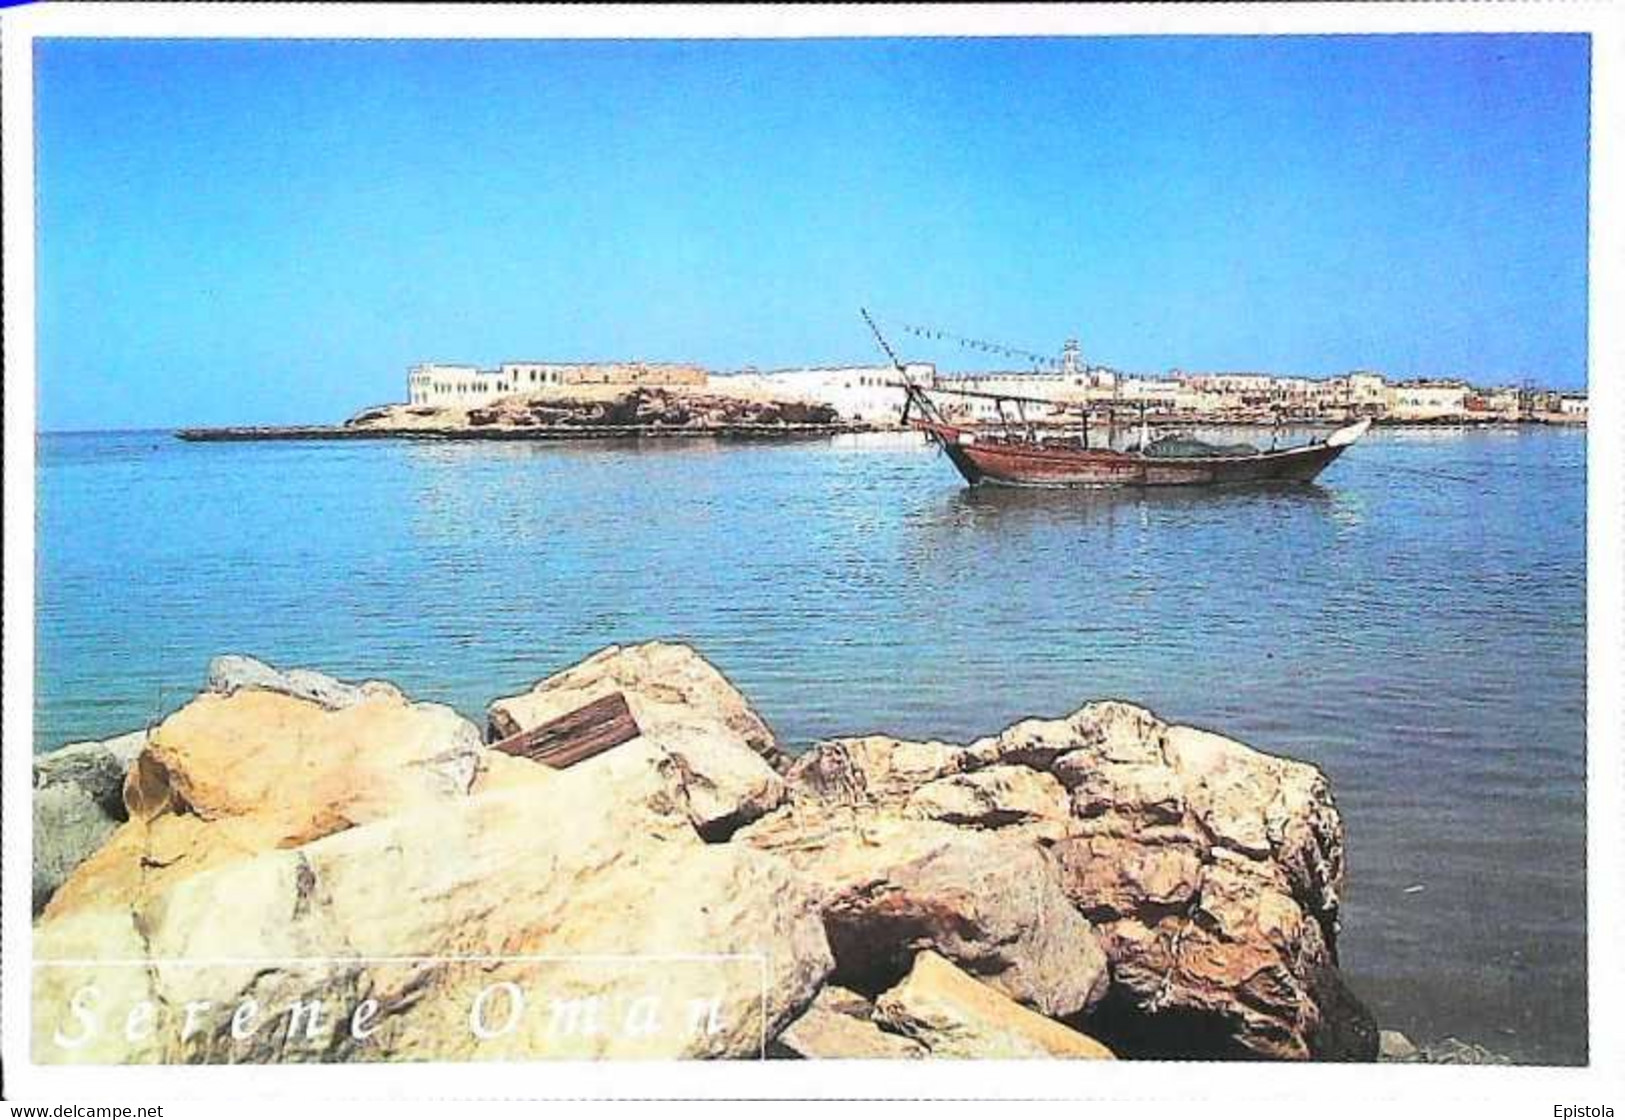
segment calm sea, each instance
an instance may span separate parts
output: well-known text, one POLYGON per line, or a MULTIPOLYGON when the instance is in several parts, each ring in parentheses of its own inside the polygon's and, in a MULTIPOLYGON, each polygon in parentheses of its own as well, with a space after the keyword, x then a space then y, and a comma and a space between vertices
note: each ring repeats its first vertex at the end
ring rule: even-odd
POLYGON ((213 655, 236 651, 351 678, 381 677, 480 719, 484 705, 611 643, 663 638, 690 641, 738 683, 788 742, 873 731, 967 741, 1029 714, 1059 715, 1092 698, 1121 697, 1325 768, 1347 818, 1351 856, 1342 963, 1383 1024, 1425 1041, 1452 1034, 1526 1061, 1573 1063, 1586 1059, 1584 860, 1586 435, 1580 431, 1377 431, 1308 489, 1154 493, 967 491, 943 458, 906 435, 783 444, 184 444, 161 432, 41 436, 39 450, 36 750, 133 729, 187 701, 213 655))

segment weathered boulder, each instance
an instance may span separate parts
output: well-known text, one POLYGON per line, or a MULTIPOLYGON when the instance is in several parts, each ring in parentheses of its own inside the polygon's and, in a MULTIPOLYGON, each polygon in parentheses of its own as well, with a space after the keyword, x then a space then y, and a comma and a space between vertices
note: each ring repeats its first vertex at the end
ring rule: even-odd
POLYGON ((904 743, 870 737, 824 743, 798 761, 787 776, 793 797, 787 806, 740 831, 738 840, 781 854, 809 880, 818 895, 841 983, 874 994, 899 982, 920 950, 931 948, 1008 996, 1052 1016, 1079 1015, 1104 994, 1108 980, 1106 958, 1090 925, 1062 888, 1060 870, 1040 845, 1069 817, 1065 792, 1051 776, 999 765, 977 774, 961 774, 965 750, 940 743, 904 743))
POLYGON ((1394 1030, 1380 1030, 1379 1035, 1379 1060, 1387 1062, 1406 1062, 1414 1060, 1420 1056, 1420 1052, 1413 1042, 1401 1032, 1394 1030))
POLYGON ((811 1003, 833 965, 811 894, 783 860, 746 846, 708 844, 695 832, 682 791, 673 789, 657 746, 637 740, 563 772, 488 751, 468 784, 441 766, 447 739, 460 750, 468 735, 432 710, 373 697, 334 713, 274 692, 203 696, 160 727, 147 751, 162 778, 131 797, 139 809, 116 839, 74 875, 35 929, 37 960, 131 960, 129 967, 44 966, 34 977, 35 1055, 41 1061, 479 1060, 548 1057, 754 1057, 811 1003), (132 1039, 123 1028, 126 1014, 149 1002, 157 1023, 132 1039), (94 986, 95 1033, 74 1015, 74 999, 94 986), (255 1029, 236 1034, 239 1014, 255 1029))
POLYGON ((1494 1052, 1479 1044, 1464 1041, 1453 1036, 1416 1047, 1415 1053, 1407 1057, 1392 1060, 1428 1064, 1469 1065, 1507 1065, 1516 1064, 1511 1057, 1494 1052))
POLYGON ((770 1057, 816 1059, 916 1059, 928 1056, 925 1047, 908 1037, 883 1030, 872 1020, 873 1003, 860 994, 834 985, 825 985, 806 1012, 784 1029, 769 1047, 770 1057))
MULTIPOLYGON (((994 765, 982 770, 953 774, 921 785, 906 798, 905 815, 976 828, 999 828, 1014 824, 1060 825, 1069 816, 1069 802, 1065 788, 1050 774, 1015 765, 994 765)), ((1063 830, 1051 828, 1057 839, 1063 830)))
POLYGON ((1155 1026, 1135 1023, 1141 1017, 1168 1016, 1179 1023, 1183 1046, 1226 1052, 1231 1044, 1256 1055, 1371 1060, 1376 1048, 1375 1022, 1341 982, 1335 952, 1344 857, 1342 825, 1324 777, 1313 767, 1264 754, 1205 731, 1168 725, 1124 704, 1089 705, 1070 718, 1074 745, 1051 762, 1051 771, 1071 790, 1075 825, 1054 849, 1068 894, 1100 930, 1114 973, 1113 1013, 1125 1038, 1156 1034, 1155 1026))
POLYGON ((84 789, 71 783, 35 790, 32 801, 33 833, 32 912, 37 916, 71 871, 106 841, 119 824, 84 789))
POLYGON ((709 839, 725 839, 738 827, 774 809, 785 797, 785 784, 773 765, 783 760, 774 735, 736 688, 718 671, 687 645, 652 642, 630 647, 609 647, 568 670, 543 680, 523 694, 497 700, 488 708, 492 737, 504 737, 532 728, 617 692, 623 693, 644 740, 658 747, 669 758, 668 772, 686 793, 692 822, 709 839))
POLYGON ((889 805, 905 800, 924 784, 966 770, 972 761, 963 747, 938 741, 915 742, 874 735, 825 741, 795 760, 785 776, 802 801, 838 806, 866 806, 889 805))
POLYGON ((361 702, 370 697, 382 695, 400 699, 404 698, 395 685, 382 681, 369 681, 358 684, 348 683, 309 669, 298 668, 279 670, 254 658, 241 655, 223 655, 212 660, 208 668, 206 687, 208 691, 229 695, 244 689, 259 689, 313 702, 329 710, 338 710, 361 702))
POLYGON ((850 885, 823 903, 824 924, 843 979, 863 990, 878 991, 903 977, 919 950, 932 949, 1006 995, 1052 1017, 1080 1015, 1104 995, 1108 980, 1107 960, 1090 924, 1070 903, 1046 854, 1028 841, 969 835, 850 885))
POLYGON ((106 740, 72 744, 33 759, 33 912, 37 916, 70 873, 106 841, 127 816, 121 795, 126 773, 146 742, 146 732, 138 731, 106 740))
MULTIPOLYGON (((40 914, 67 876, 108 840, 129 815, 125 802, 126 779, 151 737, 148 731, 137 731, 104 741, 73 744, 36 758, 34 765, 34 911, 40 914)), ((253 658, 229 654, 210 661, 204 694, 227 697, 250 690, 306 701, 334 712, 370 700, 387 700, 404 706, 407 700, 394 685, 377 680, 354 685, 308 669, 279 670, 253 658)), ((459 719, 465 770, 470 767, 479 739, 477 730, 459 719)), ((150 761, 145 772, 149 783, 156 773, 150 761)), ((254 741, 247 741, 242 748, 252 750, 254 741)), ((453 715, 443 708, 441 719, 453 715)))
POLYGON ((123 783, 130 766, 147 741, 147 731, 135 731, 105 740, 74 743, 35 757, 33 761, 33 785, 36 790, 65 785, 77 786, 110 815, 123 813, 122 796, 123 783))
POLYGON ((905 980, 878 998, 875 1013, 876 1021, 925 1045, 932 1057, 1010 1059, 1049 1058, 1109 1059, 1114 1056, 1109 1048, 1090 1037, 1024 1007, 972 977, 931 951, 921 952, 905 980))
MULTIPOLYGON (((942 931, 968 929, 984 940, 997 929, 982 914, 1056 914, 1047 889, 1015 890, 1027 868, 1034 884, 1054 882, 1089 924, 1110 962, 1111 986, 1091 1022, 1126 1051, 1166 1057, 1238 1055, 1369 1060, 1377 1053, 1374 1021, 1340 979, 1335 951, 1344 861, 1342 824, 1324 777, 1315 769, 1194 728, 1169 725, 1141 707, 1107 700, 1054 720, 1030 719, 964 747, 875 736, 819 744, 789 770, 790 803, 741 832, 740 839, 784 854, 819 885, 840 976, 859 987, 891 972, 913 951, 928 946, 1022 1002, 1057 1015, 1076 992, 1045 991, 1057 970, 1023 966, 1004 979, 942 931), (997 856, 974 852, 930 886, 892 881, 899 868, 979 840, 1005 845, 997 856), (1010 853, 1019 844, 1041 852, 1041 867, 1010 853), (974 874, 972 867, 1008 867, 1000 889, 998 871, 974 874), (979 910, 964 900, 989 899, 979 910)), ((1000 943, 1002 952, 1052 960, 1029 936, 1000 943)), ((1070 932, 1037 941, 1048 948, 1079 939, 1070 932)))
POLYGON ((269 849, 289 848, 438 799, 464 797, 472 785, 484 753, 477 727, 446 707, 411 703, 394 690, 378 690, 337 711, 278 691, 249 687, 228 693, 204 692, 153 730, 125 780, 124 803, 130 818, 56 890, 45 913, 76 907, 99 896, 129 897, 140 883, 146 889, 269 849))

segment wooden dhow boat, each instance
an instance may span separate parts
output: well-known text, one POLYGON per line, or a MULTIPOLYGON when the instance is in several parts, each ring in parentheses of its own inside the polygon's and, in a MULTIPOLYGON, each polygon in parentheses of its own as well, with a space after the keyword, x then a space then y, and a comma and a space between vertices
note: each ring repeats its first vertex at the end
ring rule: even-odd
POLYGON ((1128 451, 1089 445, 1090 405, 1081 405, 1081 423, 1068 432, 1044 431, 1026 418, 1025 407, 1031 404, 1058 411, 1066 406, 1054 400, 958 388, 924 387, 914 381, 865 311, 864 317, 897 372, 906 398, 901 419, 940 447, 968 483, 1029 487, 1167 486, 1310 482, 1369 430, 1371 419, 1362 419, 1302 445, 1263 450, 1247 445, 1219 445, 1175 435, 1152 440, 1141 406, 1138 445, 1128 451), (929 394, 993 399, 1002 422, 997 428, 950 423, 929 394), (1018 412, 1013 424, 1004 411, 1007 403, 1018 412))
POLYGON ((1240 451, 1218 448, 1211 452, 1197 442, 1175 439, 1145 444, 1142 450, 1125 451, 1087 447, 1086 441, 1066 441, 966 428, 930 418, 922 408, 930 401, 917 389, 909 390, 923 417, 911 423, 938 444, 968 483, 1039 487, 1210 485, 1264 482, 1311 482, 1368 430, 1370 419, 1340 427, 1324 439, 1284 449, 1240 451), (1158 450, 1161 442, 1180 444, 1179 453, 1158 450))

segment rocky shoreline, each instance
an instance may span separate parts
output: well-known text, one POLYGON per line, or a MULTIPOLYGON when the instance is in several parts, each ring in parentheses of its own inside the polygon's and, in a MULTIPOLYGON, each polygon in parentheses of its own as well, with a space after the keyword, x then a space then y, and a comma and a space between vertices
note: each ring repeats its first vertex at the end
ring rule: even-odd
MULTIPOLYGON (((177 438, 190 442, 317 440, 538 441, 705 437, 725 439, 813 438, 865 432, 905 430, 899 421, 845 419, 834 406, 766 392, 725 393, 689 386, 579 385, 563 389, 513 395, 483 405, 467 406, 392 403, 365 408, 340 424, 187 428, 176 431, 177 438)), ((1264 412, 1159 415, 1147 419, 1153 429, 1201 427, 1271 429, 1278 423, 1272 413, 1264 412)), ((1373 423, 1392 428, 1489 428, 1521 423, 1566 423, 1562 418, 1441 417, 1403 420, 1378 416, 1373 423)), ((1030 426, 1055 431, 1076 432, 1077 420, 1034 417, 1030 426)), ((1291 417, 1289 424, 1330 425, 1342 422, 1331 414, 1291 417)), ((1111 427, 1104 418, 1095 416, 1093 426, 1111 427)))
POLYGON ((827 741, 792 759, 738 690, 688 646, 651 643, 608 649, 488 708, 486 731, 445 706, 413 701, 387 682, 349 683, 234 656, 215 659, 200 695, 151 729, 40 755, 34 773, 36 958, 34 1009, 38 1060, 119 1062, 485 1059, 498 1057, 1099 1058, 1260 1058, 1290 1060, 1494 1060, 1464 1045, 1420 1048, 1378 1027, 1337 969, 1345 833, 1327 781, 1318 770, 1113 700, 1089 703, 1061 719, 1030 719, 967 745, 869 736, 827 741), (618 695, 635 724, 628 739, 559 770, 506 747, 618 695), (708 1008, 667 1030, 558 1032, 558 1011, 620 998, 633 960, 668 962, 632 977, 671 1005, 708 1008), (97 972, 97 998, 186 1020, 174 1030, 92 1032, 85 961, 130 961, 118 978, 97 972), (350 1031, 240 1030, 239 1018, 330 998, 353 1008, 350 1031), (524 995, 546 991, 554 1016, 521 1017, 524 995), (479 1030, 497 997, 513 1006, 501 1032, 479 1030))
POLYGON ((354 440, 407 439, 438 441, 525 441, 705 437, 731 439, 818 437, 874 430, 876 425, 844 421, 832 406, 775 398, 736 398, 681 387, 581 386, 572 391, 519 395, 481 406, 462 407, 392 404, 365 409, 338 425, 257 426, 179 429, 175 436, 187 442, 231 442, 285 440, 354 440))

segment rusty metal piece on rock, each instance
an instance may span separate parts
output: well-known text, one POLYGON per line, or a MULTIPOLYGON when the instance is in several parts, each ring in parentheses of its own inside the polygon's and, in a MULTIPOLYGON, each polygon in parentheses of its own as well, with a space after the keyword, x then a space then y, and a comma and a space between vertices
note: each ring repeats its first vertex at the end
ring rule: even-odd
POLYGON ((641 732, 622 692, 615 692, 538 726, 509 735, 492 745, 491 749, 560 769, 582 762, 639 736, 641 732))

